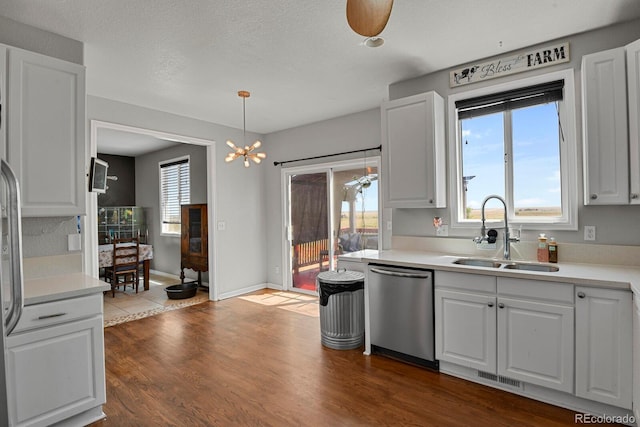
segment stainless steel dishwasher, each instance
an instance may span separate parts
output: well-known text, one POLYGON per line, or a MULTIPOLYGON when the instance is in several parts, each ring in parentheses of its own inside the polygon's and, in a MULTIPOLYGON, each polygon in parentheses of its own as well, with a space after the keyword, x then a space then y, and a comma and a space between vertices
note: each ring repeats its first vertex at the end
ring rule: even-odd
POLYGON ((369 291, 370 337, 373 352, 404 360, 408 362, 437 369, 438 365, 435 356, 433 271, 386 265, 368 264, 367 284, 369 291))

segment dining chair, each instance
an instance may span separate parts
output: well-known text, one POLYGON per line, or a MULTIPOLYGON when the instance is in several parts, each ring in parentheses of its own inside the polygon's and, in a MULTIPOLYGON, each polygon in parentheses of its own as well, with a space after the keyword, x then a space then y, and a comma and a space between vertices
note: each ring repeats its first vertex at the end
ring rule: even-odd
POLYGON ((112 265, 106 269, 106 277, 111 284, 112 296, 115 297, 115 291, 119 286, 123 286, 123 290, 126 290, 126 286, 130 284, 138 294, 139 274, 138 266, 139 262, 139 240, 136 236, 135 238, 126 238, 114 239, 113 244, 113 258, 112 265))

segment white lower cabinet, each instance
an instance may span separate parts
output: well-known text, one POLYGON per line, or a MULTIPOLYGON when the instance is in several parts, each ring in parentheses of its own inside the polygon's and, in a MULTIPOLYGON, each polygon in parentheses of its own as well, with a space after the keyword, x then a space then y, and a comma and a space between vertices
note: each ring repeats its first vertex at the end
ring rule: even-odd
POLYGON ((436 358, 490 373, 496 373, 496 331, 495 296, 486 295, 440 289, 435 289, 435 316, 437 328, 435 337, 436 349, 436 358))
POLYGON ((576 329, 575 333, 576 359, 576 395, 585 398, 629 409, 632 407, 633 367, 632 296, 632 292, 586 287, 576 287, 576 329))
POLYGON ((574 309, 570 306, 499 297, 497 313, 498 345, 498 375, 567 392, 573 392, 574 379, 573 375, 574 359, 573 333, 574 329, 574 309))
MULTIPOLYGON (((500 382, 513 385, 512 380, 569 393, 572 399, 580 398, 606 405, 614 410, 635 408, 637 416, 640 397, 640 303, 634 308, 631 291, 596 287, 576 286, 569 283, 435 271, 435 330, 436 358, 441 361, 491 374, 500 382)), ((466 373, 464 377, 471 379, 475 374, 466 373)), ((478 377, 491 378, 478 372, 478 377)))
MULTIPOLYGON (((7 337, 7 380, 9 392, 9 414, 12 426, 48 426, 97 409, 101 413, 100 406, 106 401, 105 382, 103 326, 101 294, 93 296, 27 307, 17 328, 18 332, 7 337), (99 312, 86 315, 86 306, 99 308, 99 312), (39 321, 43 324, 38 327, 33 324, 39 321)), ((72 422, 76 425, 88 424, 87 420, 72 422)))

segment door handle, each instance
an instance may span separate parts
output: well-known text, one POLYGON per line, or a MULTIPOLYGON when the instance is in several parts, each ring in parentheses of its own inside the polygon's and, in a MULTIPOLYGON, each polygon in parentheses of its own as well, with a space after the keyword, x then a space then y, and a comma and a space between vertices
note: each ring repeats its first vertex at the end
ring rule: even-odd
POLYGON ((431 277, 429 273, 408 273, 389 270, 382 269, 374 267, 371 267, 370 270, 372 272, 384 275, 399 277, 410 278, 415 278, 426 279, 431 277))

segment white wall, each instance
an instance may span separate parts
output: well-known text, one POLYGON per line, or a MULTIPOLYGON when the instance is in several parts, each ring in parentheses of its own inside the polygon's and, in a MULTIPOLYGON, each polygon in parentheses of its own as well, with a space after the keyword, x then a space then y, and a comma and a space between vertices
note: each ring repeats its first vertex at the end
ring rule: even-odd
MULTIPOLYGON (((451 94, 501 83, 512 80, 569 68, 574 69, 576 96, 576 122, 578 143, 579 185, 579 231, 554 231, 553 234, 559 242, 583 242, 582 225, 595 225, 597 229, 597 244, 640 245, 640 228, 637 224, 640 219, 640 206, 583 206, 582 168, 581 59, 583 55, 622 46, 640 38, 640 19, 630 22, 556 40, 569 41, 571 62, 534 71, 514 75, 453 89, 449 88, 449 69, 390 85, 389 90, 390 100, 434 90, 445 98, 451 94)), ((432 225, 432 220, 435 215, 446 219, 450 218, 449 209, 394 209, 393 214, 393 235, 420 236, 435 236, 435 230, 432 225)), ((449 229, 449 235, 455 237, 472 237, 477 231, 449 229)), ((523 232, 523 241, 534 241, 538 231, 523 232)), ((469 62, 486 60, 482 58, 469 58, 469 62)), ((548 41, 537 46, 545 46, 557 41, 548 41)))
POLYGON ((363 153, 329 158, 319 160, 293 163, 283 166, 274 166, 272 161, 283 161, 330 154, 379 146, 381 141, 379 108, 270 134, 265 137, 265 151, 269 154, 268 162, 264 165, 266 173, 266 192, 267 240, 266 262, 268 270, 267 279, 270 284, 283 285, 283 246, 284 236, 281 188, 281 168, 335 161, 362 157, 363 153), (276 266, 280 269, 280 274, 275 273, 276 266))
MULTIPOLYGON (((226 226, 224 231, 217 231, 216 224, 209 224, 210 229, 214 229, 214 242, 209 242, 216 247, 213 274, 219 297, 227 297, 258 287, 263 287, 266 275, 266 220, 263 213, 265 204, 264 187, 265 166, 245 169, 240 161, 226 165, 224 158, 228 150, 225 144, 226 139, 242 140, 242 130, 132 105, 92 96, 87 97, 88 120, 97 120, 207 140, 215 141, 215 153, 216 163, 208 165, 209 174, 207 185, 212 185, 215 198, 213 214, 216 221, 224 221, 226 226)), ((247 133, 247 139, 256 139, 258 135, 247 133)))

